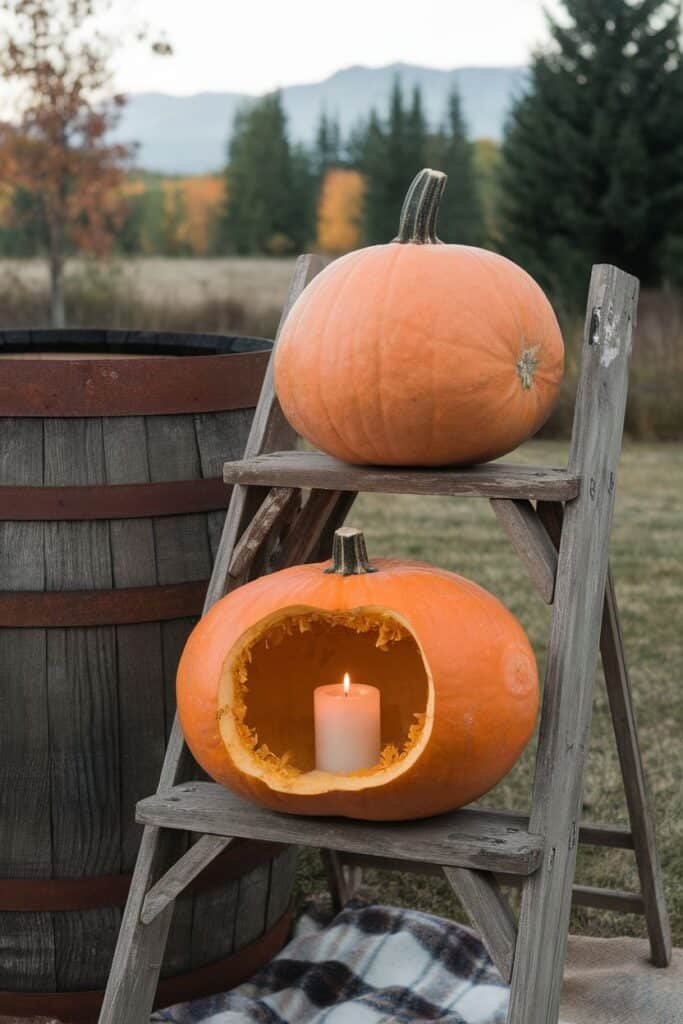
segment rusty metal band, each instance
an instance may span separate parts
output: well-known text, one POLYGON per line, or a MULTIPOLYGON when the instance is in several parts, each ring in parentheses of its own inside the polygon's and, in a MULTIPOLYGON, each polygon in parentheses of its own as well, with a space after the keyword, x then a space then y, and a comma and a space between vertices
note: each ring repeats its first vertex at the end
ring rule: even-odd
POLYGON ((208 512, 226 508, 229 502, 231 489, 220 477, 149 483, 52 487, 0 485, 0 520, 19 521, 102 520, 168 516, 208 512))
POLYGON ((0 360, 0 417, 90 417, 138 415, 142 416, 201 413, 254 407, 258 399, 269 356, 269 351, 220 355, 139 357, 134 359, 6 359, 0 360))
MULTIPOLYGON (((229 990, 245 981, 258 969, 274 957, 280 950, 289 936, 293 914, 291 905, 280 919, 257 940, 220 961, 186 972, 163 979, 159 984, 154 1002, 154 1009, 229 990)), ((0 991, 0 1014, 21 1017, 45 1016, 51 1019, 56 1017, 67 1024, 96 1024, 104 996, 104 991, 62 992, 36 992, 0 991)))
MULTIPOLYGON (((124 873, 82 878, 46 879, 0 879, 0 911, 39 912, 76 911, 109 907, 124 907, 133 874, 124 873)), ((203 891, 237 879, 277 856, 284 848, 279 844, 246 840, 236 840, 183 890, 187 894, 203 891)))
POLYGON ((195 616, 201 613, 208 580, 155 586, 80 591, 16 592, 0 592, 0 628, 59 628, 130 624, 171 620, 195 616))

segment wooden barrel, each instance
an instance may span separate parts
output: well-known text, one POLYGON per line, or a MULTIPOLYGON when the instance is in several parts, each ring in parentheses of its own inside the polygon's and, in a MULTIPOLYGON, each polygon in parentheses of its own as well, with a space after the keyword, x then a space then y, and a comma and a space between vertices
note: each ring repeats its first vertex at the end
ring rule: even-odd
MULTIPOLYGON (((175 706, 175 671, 180 652, 200 611, 229 496, 221 478, 222 462, 242 455, 271 344, 256 338, 90 331, 0 332, 0 866, 0 1014, 57 1016, 64 1021, 96 1021, 141 835, 133 819, 135 802, 155 790, 175 706)), ((225 850, 177 906, 164 965, 157 1006, 233 986, 272 956, 286 938, 294 865, 291 849, 243 841, 225 850)))

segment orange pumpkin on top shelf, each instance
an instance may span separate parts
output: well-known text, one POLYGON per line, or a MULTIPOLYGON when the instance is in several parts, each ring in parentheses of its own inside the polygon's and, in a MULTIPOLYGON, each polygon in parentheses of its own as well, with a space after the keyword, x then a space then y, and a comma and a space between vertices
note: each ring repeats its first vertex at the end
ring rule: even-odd
POLYGON ((542 427, 555 402, 563 372, 564 350, 560 329, 552 307, 540 287, 523 269, 499 254, 474 247, 441 243, 436 235, 437 212, 446 181, 445 174, 425 168, 414 180, 404 202, 398 236, 392 242, 355 251, 333 262, 308 285, 288 315, 275 354, 275 389, 286 417, 300 435, 323 451, 350 463, 388 465, 466 465, 489 461, 512 450, 542 427))

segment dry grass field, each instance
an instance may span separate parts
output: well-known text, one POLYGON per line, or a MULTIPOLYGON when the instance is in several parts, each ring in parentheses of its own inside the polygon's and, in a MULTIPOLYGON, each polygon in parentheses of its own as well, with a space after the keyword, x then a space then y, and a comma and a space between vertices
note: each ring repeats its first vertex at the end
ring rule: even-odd
MULTIPOLYGON (((140 257, 101 263, 73 259, 67 266, 66 284, 68 320, 72 326, 237 333, 248 333, 273 337, 295 261, 262 258, 192 259, 173 259, 140 257)), ((45 327, 47 319, 47 268, 41 260, 0 260, 0 327, 45 327)))
MULTIPOLYGON (((683 535, 679 526, 683 488, 683 445, 629 443, 622 456, 611 554, 622 615, 644 758, 655 805, 660 845, 676 944, 683 945, 683 703, 681 699, 683 644, 680 609, 683 604, 683 535)), ((520 618, 535 648, 542 677, 551 612, 537 597, 487 503, 477 500, 364 495, 351 512, 349 523, 365 529, 370 555, 401 555, 433 562, 471 578, 497 595, 520 618)), ((628 822, 602 679, 598 678, 593 726, 586 779, 584 815, 595 821, 628 822)), ((409 905, 450 917, 461 912, 445 883, 417 876, 369 872, 365 879, 366 892, 384 902, 409 905)), ((638 888, 633 856, 628 851, 583 849, 579 853, 579 880, 588 885, 638 888)), ((486 799, 490 804, 524 809, 528 804, 535 750, 533 742, 509 776, 486 799)), ((593 910, 574 910, 573 929, 602 935, 643 934, 642 918, 593 910)), ((566 444, 537 440, 526 445, 514 458, 531 463, 562 465, 566 462, 566 444)), ((318 856, 307 852, 301 860, 300 885, 302 893, 323 889, 325 882, 318 856)))

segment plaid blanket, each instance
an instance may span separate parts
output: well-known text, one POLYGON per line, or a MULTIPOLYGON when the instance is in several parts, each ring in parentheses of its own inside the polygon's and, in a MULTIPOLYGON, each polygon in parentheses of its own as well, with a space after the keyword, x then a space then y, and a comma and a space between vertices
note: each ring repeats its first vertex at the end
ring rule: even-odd
POLYGON ((178 1024, 389 1024, 419 1024, 433 1020, 445 1024, 503 1024, 509 993, 478 938, 459 924, 415 911, 363 903, 355 899, 330 921, 312 904, 299 921, 293 939, 272 962, 249 981, 230 992, 157 1011, 151 1021, 178 1024))

